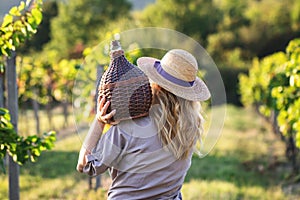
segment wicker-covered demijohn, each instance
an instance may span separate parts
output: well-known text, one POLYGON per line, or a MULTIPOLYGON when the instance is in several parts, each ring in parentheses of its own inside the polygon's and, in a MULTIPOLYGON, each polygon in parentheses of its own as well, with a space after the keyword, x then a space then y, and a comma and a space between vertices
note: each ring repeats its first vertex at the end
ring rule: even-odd
POLYGON ((112 110, 116 109, 116 113, 111 121, 117 121, 131 119, 140 117, 148 115, 151 104, 152 98, 152 93, 151 88, 148 77, 139 69, 125 58, 124 53, 118 40, 111 41, 111 50, 110 55, 111 59, 109 67, 105 72, 102 77, 98 89, 98 95, 101 97, 105 97, 107 101, 111 102, 107 112, 108 113, 112 110))

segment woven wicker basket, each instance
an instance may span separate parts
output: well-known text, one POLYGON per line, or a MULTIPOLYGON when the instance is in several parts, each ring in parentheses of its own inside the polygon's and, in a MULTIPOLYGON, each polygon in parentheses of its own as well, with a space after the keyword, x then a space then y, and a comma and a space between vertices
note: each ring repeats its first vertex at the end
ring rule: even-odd
POLYGON ((107 112, 108 113, 112 110, 116 109, 116 113, 112 120, 113 121, 125 120, 130 119, 136 118, 148 115, 151 104, 152 98, 152 93, 149 81, 146 75, 139 69, 125 58, 124 52, 121 48, 119 41, 116 40, 111 42, 111 51, 110 53, 111 59, 109 67, 105 72, 102 77, 98 89, 98 94, 100 97, 104 97, 111 102, 107 112))

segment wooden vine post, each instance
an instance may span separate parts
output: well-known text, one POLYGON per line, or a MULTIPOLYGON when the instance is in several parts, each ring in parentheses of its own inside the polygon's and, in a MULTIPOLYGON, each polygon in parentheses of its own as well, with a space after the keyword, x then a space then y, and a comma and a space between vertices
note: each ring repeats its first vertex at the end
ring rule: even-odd
POLYGON ((25 138, 18 136, 18 93, 17 84, 16 61, 16 50, 19 45, 36 33, 38 25, 42 22, 42 0, 27 0, 26 3, 22 0, 19 6, 15 6, 10 9, 9 13, 6 14, 0 27, 1 36, 0 39, 0 68, 1 72, 0 77, 0 87, 1 131, 1 139, 0 164, 5 169, 3 163, 3 158, 7 152, 9 155, 9 163, 8 168, 9 174, 9 199, 14 200, 20 200, 19 187, 19 165, 23 164, 28 160, 34 162, 42 150, 51 149, 55 140, 55 133, 49 132, 39 139, 37 136, 33 136, 25 138), (4 81, 7 92, 7 104, 4 103, 4 81), (8 111, 3 107, 7 106, 8 111), (4 71, 6 76, 4 79, 4 71), (6 123, 2 123, 3 120, 6 123))
MULTIPOLYGON (((13 51, 10 56, 7 60, 6 76, 7 84, 7 107, 10 113, 11 117, 11 122, 13 125, 16 132, 17 132, 18 128, 18 98, 17 83, 16 64, 16 53, 13 51)), ((15 200, 19 200, 19 165, 15 162, 11 156, 9 156, 9 199, 15 200)))

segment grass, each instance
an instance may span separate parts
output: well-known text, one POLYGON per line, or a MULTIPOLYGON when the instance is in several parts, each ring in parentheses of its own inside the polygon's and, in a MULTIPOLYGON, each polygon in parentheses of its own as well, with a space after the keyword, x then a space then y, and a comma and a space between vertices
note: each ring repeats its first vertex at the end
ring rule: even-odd
POLYGON ((51 124, 49 121, 46 110, 40 110, 39 112, 40 126, 40 133, 37 133, 36 128, 36 123, 33 110, 20 110, 18 122, 18 133, 23 136, 26 136, 34 134, 41 134, 48 131, 52 130, 56 131, 66 127, 63 126, 69 126, 73 125, 74 122, 72 114, 72 110, 70 106, 68 109, 69 113, 68 118, 68 124, 65 124, 65 120, 63 115, 62 114, 62 109, 61 107, 57 107, 52 110, 52 117, 51 124))
MULTIPOLYGON (((238 200, 243 199, 284 200, 300 199, 300 193, 288 194, 284 193, 285 189, 285 178, 290 174, 290 169, 284 157, 284 146, 276 136, 270 132, 269 128, 252 110, 239 108, 232 106, 228 106, 225 124, 220 139, 211 153, 207 156, 201 159, 196 156, 193 157, 192 165, 187 174, 182 190, 184 200, 213 199, 238 200)), ((77 173, 75 169, 79 149, 81 145, 81 141, 77 134, 75 133, 70 136, 57 141, 54 150, 43 153, 36 164, 29 163, 22 167, 20 177, 21 199, 70 199, 74 200, 87 199, 106 199, 106 192, 107 185, 104 181, 108 179, 108 174, 102 175, 102 183, 106 186, 96 191, 88 189, 88 178, 84 175, 77 173)), ((7 176, 0 175, 0 199, 7 199, 8 189, 7 176)))
POLYGON ((192 165, 187 175, 182 191, 185 199, 278 199, 298 199, 294 196, 285 194, 282 187, 286 176, 290 173, 290 168, 286 167, 286 161, 284 155, 284 146, 275 135, 271 132, 269 127, 251 110, 237 108, 232 106, 228 106, 225 124, 222 135, 213 151, 207 157, 200 159, 194 155, 192 165))

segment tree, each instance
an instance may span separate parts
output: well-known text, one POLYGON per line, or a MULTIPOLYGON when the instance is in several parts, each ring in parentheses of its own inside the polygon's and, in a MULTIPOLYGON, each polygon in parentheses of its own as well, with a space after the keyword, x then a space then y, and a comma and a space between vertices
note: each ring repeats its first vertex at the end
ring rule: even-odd
POLYGON ((292 22, 290 14, 294 3, 297 0, 288 0, 284 2, 280 1, 269 0, 259 1, 260 2, 252 1, 248 1, 248 7, 244 15, 250 22, 249 26, 241 29, 239 35, 242 41, 246 48, 250 49, 252 56, 265 57, 263 56, 269 55, 277 51, 284 51, 286 47, 290 40, 299 36, 299 32, 292 29, 292 22))
MULTIPOLYGON (((18 178, 19 174, 19 164, 26 162, 26 160, 30 159, 34 160, 44 148, 51 148, 51 144, 53 144, 55 136, 51 134, 50 139, 46 142, 45 146, 39 144, 41 138, 35 137, 29 137, 25 139, 17 136, 18 108, 18 98, 16 72, 16 50, 19 45, 35 33, 38 25, 39 25, 42 19, 42 14, 41 10, 42 0, 37 0, 33 1, 29 0, 25 3, 22 1, 19 6, 12 7, 7 15, 6 14, 0 28, 1 37, 0 38, 0 58, 1 65, 5 68, 8 92, 7 90, 7 105, 10 115, 8 115, 7 110, 1 109, 0 115, 1 123, 0 133, 1 137, 0 156, 2 162, 3 155, 7 152, 11 155, 9 158, 9 198, 19 200, 19 182, 18 178), (36 146, 39 149, 35 149, 36 146)), ((3 98, 3 94, 1 94, 1 98, 3 98)))
POLYGON ((143 12, 141 18, 142 23, 147 26, 156 26, 170 28, 179 31, 188 35, 192 37, 196 40, 200 42, 204 45, 206 45, 206 39, 208 35, 216 31, 217 25, 221 18, 221 13, 217 10, 212 1, 198 0, 157 0, 155 4, 148 6, 143 12))
POLYGON ((254 59, 253 66, 249 71, 249 75, 240 75, 240 89, 242 96, 242 102, 246 105, 255 105, 260 113, 267 118, 275 118, 271 122, 276 133, 281 134, 281 138, 286 142, 286 155, 291 161, 293 165, 293 169, 295 173, 299 173, 299 165, 297 157, 298 151, 300 147, 300 89, 300 39, 293 39, 288 45, 285 53, 281 52, 275 53, 260 60, 254 59))
POLYGON ((127 17, 131 6, 126 0, 74 0, 66 2, 59 2, 58 7, 58 16, 53 19, 51 23, 51 41, 47 48, 48 49, 53 49, 59 52, 59 58, 82 57, 82 53, 84 46, 89 44, 90 42, 98 39, 99 35, 103 28, 113 20, 115 20, 121 17, 127 17))
POLYGON ((40 156, 41 152, 47 149, 51 149, 53 146, 53 142, 56 140, 54 132, 44 133, 42 137, 38 137, 34 135, 27 137, 26 138, 18 135, 14 128, 13 124, 11 122, 11 118, 8 110, 0 107, 0 133, 1 131, 0 138, 1 143, 0 154, 0 165, 2 172, 6 171, 4 166, 3 159, 7 152, 11 156, 14 161, 20 165, 22 165, 29 161, 35 162, 38 156, 40 156))
MULTIPOLYGON (((208 36, 207 49, 212 56, 215 60, 225 62, 223 63, 229 62, 230 66, 235 63, 230 62, 230 58, 232 54, 239 54, 238 56, 243 58, 240 59, 244 59, 248 54, 247 49, 240 49, 243 45, 240 38, 239 34, 239 30, 243 27, 249 25, 249 21, 244 15, 247 9, 247 1, 229 0, 216 0, 215 3, 216 8, 218 9, 222 16, 222 20, 218 23, 216 32, 208 36)), ((240 65, 242 63, 237 63, 235 64, 240 65)), ((235 62, 238 60, 236 58, 235 62)))
POLYGON ((45 1, 43 4, 43 16, 42 20, 37 29, 37 32, 29 39, 31 40, 26 40, 21 46, 18 51, 19 53, 23 54, 27 54, 33 51, 40 51, 43 49, 44 45, 48 43, 51 40, 50 35, 51 30, 50 23, 53 18, 57 16, 58 12, 58 8, 57 1, 49 0, 51 1, 45 1))
POLYGON ((295 29, 299 23, 299 15, 297 10, 298 1, 294 0, 280 1, 269 0, 257 1, 253 1, 249 0, 245 1, 229 0, 216 0, 216 6, 221 11, 223 20, 218 25, 218 31, 208 36, 208 44, 207 48, 211 55, 217 59, 226 62, 233 51, 240 51, 241 60, 249 61, 256 56, 260 57, 260 58, 278 51, 283 51, 290 40, 299 36, 300 36, 299 29, 295 29))

